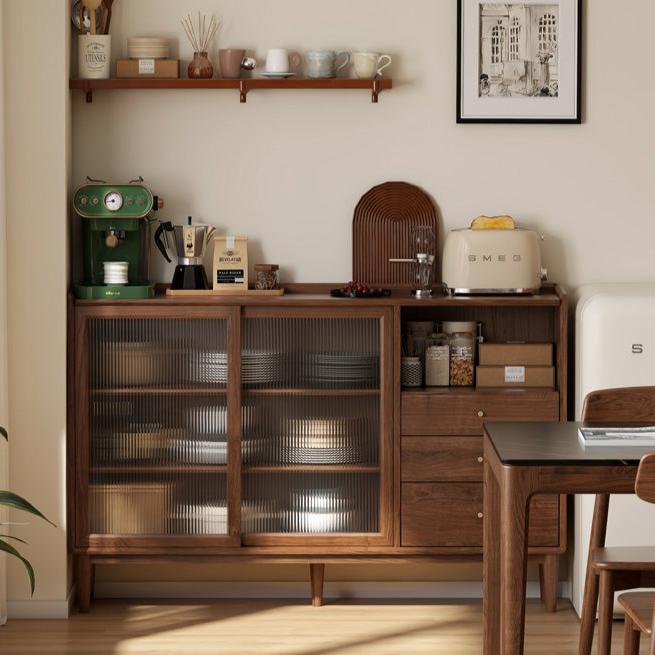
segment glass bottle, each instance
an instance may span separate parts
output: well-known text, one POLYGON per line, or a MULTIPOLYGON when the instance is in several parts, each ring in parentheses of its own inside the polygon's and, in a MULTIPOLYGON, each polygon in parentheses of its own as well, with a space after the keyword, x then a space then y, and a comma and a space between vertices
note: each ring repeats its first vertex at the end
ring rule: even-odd
POLYGON ((431 335, 427 340, 425 347, 425 386, 444 387, 450 386, 450 347, 448 335, 441 333, 431 335))

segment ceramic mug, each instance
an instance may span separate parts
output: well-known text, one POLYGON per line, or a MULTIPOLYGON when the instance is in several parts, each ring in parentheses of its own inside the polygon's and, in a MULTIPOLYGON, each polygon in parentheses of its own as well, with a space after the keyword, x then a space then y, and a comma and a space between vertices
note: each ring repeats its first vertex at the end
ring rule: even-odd
POLYGON ((266 73, 277 74, 288 74, 294 69, 299 68, 302 62, 301 56, 295 52, 290 53, 287 49, 272 49, 268 51, 266 59, 266 73))
POLYGON ((382 76, 383 71, 392 64, 392 58, 388 55, 381 55, 377 53, 365 52, 357 52, 352 54, 352 58, 355 75, 361 79, 372 79, 378 76, 382 76))
POLYGON ((222 77, 228 79, 239 79, 242 70, 253 70, 256 64, 254 59, 246 57, 246 49, 221 49, 219 52, 219 64, 222 77))
POLYGON ((307 76, 314 79, 329 78, 335 78, 338 72, 350 64, 351 58, 350 53, 344 51, 338 52, 327 50, 315 50, 307 52, 306 59, 307 76), (344 58, 343 62, 337 66, 338 59, 342 57, 344 58))

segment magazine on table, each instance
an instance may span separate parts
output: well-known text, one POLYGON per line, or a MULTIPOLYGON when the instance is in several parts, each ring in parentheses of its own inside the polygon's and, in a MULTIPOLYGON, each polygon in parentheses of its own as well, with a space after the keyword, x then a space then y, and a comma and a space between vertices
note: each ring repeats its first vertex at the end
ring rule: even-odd
POLYGON ((618 446, 653 447, 655 450, 655 426, 635 427, 583 427, 579 428, 578 433, 581 443, 585 446, 601 446, 605 447, 618 446))

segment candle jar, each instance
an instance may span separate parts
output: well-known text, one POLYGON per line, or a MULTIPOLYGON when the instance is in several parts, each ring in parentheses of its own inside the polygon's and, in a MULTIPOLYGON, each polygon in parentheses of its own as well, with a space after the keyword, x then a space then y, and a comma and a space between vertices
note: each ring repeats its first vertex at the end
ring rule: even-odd
POLYGON ((213 77, 214 69, 207 52, 195 52, 193 59, 189 65, 188 70, 188 77, 191 79, 210 79, 213 77))

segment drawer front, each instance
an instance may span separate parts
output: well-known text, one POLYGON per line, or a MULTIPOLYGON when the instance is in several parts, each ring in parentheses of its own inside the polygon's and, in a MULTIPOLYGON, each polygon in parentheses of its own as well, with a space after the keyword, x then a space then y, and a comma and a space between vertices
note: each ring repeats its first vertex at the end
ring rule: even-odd
POLYGON ((482 437, 406 437, 401 440, 401 479, 405 482, 482 482, 483 476, 483 442, 482 437))
MULTIPOLYGON (((401 544, 408 547, 482 547, 483 521, 483 488, 482 484, 404 483, 402 487, 401 521, 402 525, 401 544)), ((530 511, 529 534, 529 545, 533 547, 557 547, 559 542, 559 496, 537 496, 532 501, 530 511)))
POLYGON ((517 390, 510 392, 485 392, 477 391, 442 393, 418 393, 406 392, 402 394, 401 421, 401 434, 413 436, 434 435, 482 435, 484 421, 559 421, 559 392, 549 390, 529 391, 517 390))

